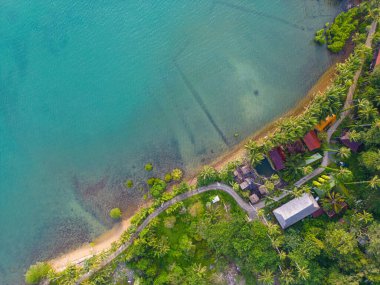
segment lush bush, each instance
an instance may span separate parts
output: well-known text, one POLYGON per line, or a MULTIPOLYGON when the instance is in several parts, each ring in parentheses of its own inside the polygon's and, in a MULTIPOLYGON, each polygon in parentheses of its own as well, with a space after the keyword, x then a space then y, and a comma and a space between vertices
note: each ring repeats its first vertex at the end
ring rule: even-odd
POLYGON ((38 262, 30 267, 26 273, 25 276, 25 282, 28 284, 38 284, 41 280, 45 278, 52 269, 50 265, 47 263, 38 262))
POLYGON ((160 198, 162 194, 166 189, 166 187, 167 185, 165 181, 157 178, 155 178, 153 183, 151 187, 150 188, 150 192, 153 197, 157 199, 158 198, 160 198))
POLYGON ((351 35, 358 27, 359 22, 357 18, 358 12, 358 8, 354 8, 344 12, 340 13, 335 19, 331 25, 326 31, 327 42, 329 50, 335 53, 340 52, 344 47, 347 41, 351 35))
POLYGON ((202 170, 199 174, 197 178, 197 182, 198 186, 203 186, 208 185, 214 182, 219 181, 219 174, 216 170, 216 169, 210 166, 204 166, 202 170))
POLYGON ((144 168, 145 168, 146 171, 152 171, 153 170, 153 166, 152 163, 147 163, 144 168))
POLYGON ((124 183, 124 186, 127 188, 132 188, 134 184, 132 180, 128 179, 130 180, 126 180, 124 183))
POLYGON ((317 31, 314 39, 315 42, 321 45, 324 45, 326 42, 325 29, 322 29, 317 31))
POLYGON ((374 151, 376 150, 370 150, 366 152, 363 152, 360 156, 360 160, 361 164, 367 168, 370 172, 380 171, 380 150, 374 151))
POLYGON ((121 210, 118 208, 114 208, 110 210, 109 215, 112 219, 117 220, 121 218, 122 214, 121 210))
POLYGON ((172 177, 174 181, 180 181, 182 179, 183 173, 181 169, 176 168, 175 170, 174 168, 171 174, 172 177))
POLYGON ((170 182, 171 182, 173 178, 172 177, 171 173, 166 173, 164 177, 165 182, 169 183, 170 182))

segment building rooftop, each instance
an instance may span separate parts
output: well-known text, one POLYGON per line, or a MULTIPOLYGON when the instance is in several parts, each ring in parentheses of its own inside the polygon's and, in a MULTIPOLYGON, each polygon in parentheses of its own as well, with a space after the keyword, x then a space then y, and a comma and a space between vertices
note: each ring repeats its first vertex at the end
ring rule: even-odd
POLYGON ((341 143, 346 146, 350 148, 353 152, 358 152, 362 144, 361 142, 357 142, 350 140, 348 131, 340 138, 341 143))
POLYGON ((281 226, 284 229, 308 216, 313 214, 315 212, 320 209, 320 208, 317 202, 311 194, 305 193, 300 197, 292 200, 278 208, 273 211, 273 213, 281 226))
POLYGON ((336 115, 334 114, 331 116, 327 116, 326 119, 321 121, 315 128, 317 130, 321 132, 322 131, 328 126, 334 122, 336 121, 336 115))
POLYGON ((309 150, 312 151, 316 149, 319 149, 321 145, 316 133, 315 132, 314 130, 310 130, 304 137, 303 140, 309 150))
POLYGON ((375 67, 376 65, 377 67, 380 63, 380 53, 379 51, 376 59, 375 67))
POLYGON ((254 194, 253 194, 249 197, 249 201, 250 200, 252 204, 254 204, 258 202, 259 202, 260 199, 259 199, 258 195, 254 194))
POLYGON ((286 147, 289 153, 292 154, 301 153, 305 152, 305 148, 301 140, 298 140, 292 143, 287 144, 286 147))
POLYGON ((279 147, 276 147, 269 151, 269 157, 273 164, 273 168, 276 170, 281 170, 285 168, 285 163, 284 165, 285 159, 285 155, 283 150, 279 147))

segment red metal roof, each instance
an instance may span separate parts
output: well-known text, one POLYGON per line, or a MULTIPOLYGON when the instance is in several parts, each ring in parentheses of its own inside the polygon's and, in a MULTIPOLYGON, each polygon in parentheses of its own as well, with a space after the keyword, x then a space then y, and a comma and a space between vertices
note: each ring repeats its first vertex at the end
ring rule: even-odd
POLYGON ((380 63, 380 51, 379 51, 377 56, 375 66, 379 65, 380 63))
POLYGON ((316 149, 320 148, 321 145, 316 133, 315 132, 313 129, 312 131, 310 131, 304 136, 303 140, 309 150, 312 151, 316 149))
POLYGON ((285 155, 283 150, 279 147, 275 147, 277 148, 273 148, 270 152, 269 150, 269 156, 273 164, 274 169, 277 170, 281 170, 285 168, 285 164, 284 163, 285 159, 285 155))

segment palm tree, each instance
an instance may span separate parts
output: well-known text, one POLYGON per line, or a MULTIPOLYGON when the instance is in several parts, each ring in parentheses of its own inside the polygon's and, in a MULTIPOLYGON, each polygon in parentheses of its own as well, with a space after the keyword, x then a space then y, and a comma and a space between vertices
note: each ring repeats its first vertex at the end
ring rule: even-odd
POLYGON ((207 270, 206 266, 203 266, 200 264, 195 263, 192 267, 193 272, 200 278, 204 278, 207 271, 207 270))
POLYGON ((346 159, 350 157, 351 153, 351 150, 349 148, 345 147, 341 147, 338 152, 338 154, 337 152, 338 156, 342 158, 342 159, 346 159))
POLYGON ((377 114, 377 110, 369 100, 365 99, 361 99, 360 101, 359 99, 358 108, 359 108, 358 113, 361 118, 367 121, 376 116, 377 114))
POLYGON ((369 181, 369 185, 372 189, 376 189, 380 187, 380 178, 376 175, 369 181))
POLYGON ((352 181, 353 177, 353 176, 352 172, 348 169, 343 167, 341 167, 338 169, 337 169, 326 167, 326 169, 334 171, 335 173, 333 174, 336 179, 341 182, 346 183, 352 181))
POLYGON ((291 269, 284 269, 281 274, 281 277, 280 278, 283 283, 287 285, 290 284, 291 284, 295 281, 294 278, 293 274, 291 273, 293 273, 291 269))
POLYGON ((279 226, 273 223, 269 222, 268 222, 267 226, 268 232, 269 235, 272 236, 278 236, 281 232, 279 226))
POLYGON ((266 180, 264 184, 264 185, 269 192, 273 191, 275 188, 275 186, 273 182, 269 180, 266 180))
POLYGON ((309 278, 310 274, 309 269, 306 267, 302 267, 302 266, 300 267, 296 262, 297 267, 298 277, 303 280, 307 280, 309 278))
POLYGON ((259 145, 255 141, 251 140, 245 145, 246 150, 247 149, 250 162, 252 166, 256 166, 258 164, 264 159, 264 156, 262 151, 259 145))
POLYGON ((276 185, 280 183, 280 176, 279 178, 278 174, 272 174, 270 178, 270 180, 274 183, 272 184, 276 185))
POLYGON ((271 285, 274 284, 274 275, 273 271, 269 270, 270 269, 265 269, 259 276, 258 280, 263 284, 267 285, 271 285))
POLYGON ((365 181, 349 182, 344 183, 347 184, 363 184, 368 183, 369 187, 373 189, 375 189, 380 188, 380 178, 376 175, 370 180, 365 181))
POLYGON ((359 221, 363 221, 366 224, 370 223, 374 220, 372 214, 369 213, 364 210, 362 213, 359 213, 357 214, 359 221))
POLYGON ((287 253, 284 251, 280 251, 279 254, 280 261, 281 259, 282 261, 286 259, 287 257, 287 253))
POLYGON ((345 147, 341 147, 339 150, 335 149, 332 149, 328 148, 324 149, 324 150, 332 152, 336 152, 339 157, 343 159, 345 159, 349 158, 351 154, 351 150, 349 148, 345 147))
POLYGON ((361 134, 355 130, 353 130, 349 132, 348 135, 349 139, 354 142, 358 142, 361 138, 361 134))
POLYGON ((256 212, 256 213, 258 217, 262 217, 266 214, 265 213, 263 209, 258 209, 256 212))
POLYGON ((292 195, 296 198, 298 198, 302 196, 302 195, 306 193, 310 193, 311 192, 311 188, 309 186, 305 185, 299 188, 295 187, 294 186, 292 193, 292 195))
POLYGON ((307 175, 313 172, 313 167, 309 165, 310 166, 306 166, 302 168, 302 171, 304 175, 307 175))
POLYGON ((277 249, 278 252, 279 250, 278 248, 283 244, 283 240, 280 238, 273 238, 272 240, 271 238, 272 246, 277 249))
POLYGON ((219 272, 220 273, 214 272, 211 277, 211 279, 213 282, 213 284, 226 284, 226 279, 223 273, 219 272))
POLYGON ((328 192, 326 196, 323 200, 322 203, 324 208, 325 208, 328 210, 332 210, 336 213, 339 213, 342 209, 342 204, 344 201, 343 197, 338 193, 334 192, 328 192))
POLYGON ((205 165, 199 174, 198 179, 198 183, 202 185, 208 184, 209 183, 214 182, 218 180, 218 174, 216 170, 213 167, 205 165))

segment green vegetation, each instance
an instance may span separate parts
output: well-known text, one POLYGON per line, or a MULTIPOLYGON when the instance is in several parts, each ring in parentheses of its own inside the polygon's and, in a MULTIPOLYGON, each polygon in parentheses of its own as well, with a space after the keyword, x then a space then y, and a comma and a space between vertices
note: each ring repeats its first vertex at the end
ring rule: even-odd
POLYGON ((143 236, 138 239, 135 244, 125 255, 126 261, 129 266, 139 272, 140 280, 143 284, 212 284, 216 275, 221 274, 228 265, 229 261, 235 260, 246 274, 258 273, 261 269, 266 267, 275 268, 278 258, 266 235, 267 229, 259 221, 248 225, 245 220, 244 215, 224 193, 218 193, 225 203, 230 206, 230 210, 226 212, 221 203, 211 205, 209 202, 216 193, 199 196, 186 201, 182 207, 169 214, 164 214, 155 220, 143 236), (245 243, 239 242, 245 239, 245 243))
POLYGON ((342 50, 353 32, 357 29, 359 23, 358 19, 358 15, 359 9, 357 8, 353 8, 344 13, 339 14, 329 28, 326 29, 327 45, 328 49, 333 52, 336 53, 342 50))
MULTIPOLYGON (((326 23, 325 27, 316 32, 314 40, 317 44, 322 45, 327 44, 327 47, 331 52, 336 53, 342 51, 348 41, 355 31, 359 31, 363 33, 368 25, 375 19, 378 18, 378 6, 376 1, 367 1, 358 7, 355 7, 339 14, 334 20, 332 24, 326 23)), ((360 34, 355 34, 352 41, 357 41, 363 39, 360 34)))
POLYGON ((128 179, 130 180, 126 180, 124 183, 124 186, 127 188, 132 188, 134 184, 132 180, 128 179))
POLYGON ((51 271, 51 267, 50 265, 46 263, 38 262, 30 267, 26 273, 25 276, 25 282, 28 284, 37 284, 45 278, 48 277, 49 272, 51 271))
POLYGON ((145 170, 149 172, 153 170, 153 166, 152 163, 147 163, 144 168, 145 168, 145 170))
POLYGON ((173 178, 171 174, 172 173, 167 173, 166 175, 165 173, 164 179, 166 183, 167 183, 171 182, 173 178))
POLYGON ((219 181, 219 175, 215 168, 214 168, 210 166, 204 166, 197 178, 197 184, 198 186, 202 186, 206 185, 219 181))
POLYGON ((326 40, 325 29, 321 29, 316 32, 315 39, 314 37, 315 42, 321 45, 322 45, 326 44, 326 40))
POLYGON ((157 178, 154 178, 153 184, 150 187, 150 193, 153 197, 157 199, 161 197, 162 193, 166 190, 166 187, 167 185, 165 181, 157 178))
POLYGON ((112 219, 117 220, 119 220, 121 218, 122 214, 121 210, 118 208, 114 208, 110 210, 109 215, 112 219))
POLYGON ((174 168, 171 174, 172 177, 174 181, 180 181, 182 179, 183 173, 181 169, 176 168, 175 170, 174 168))

